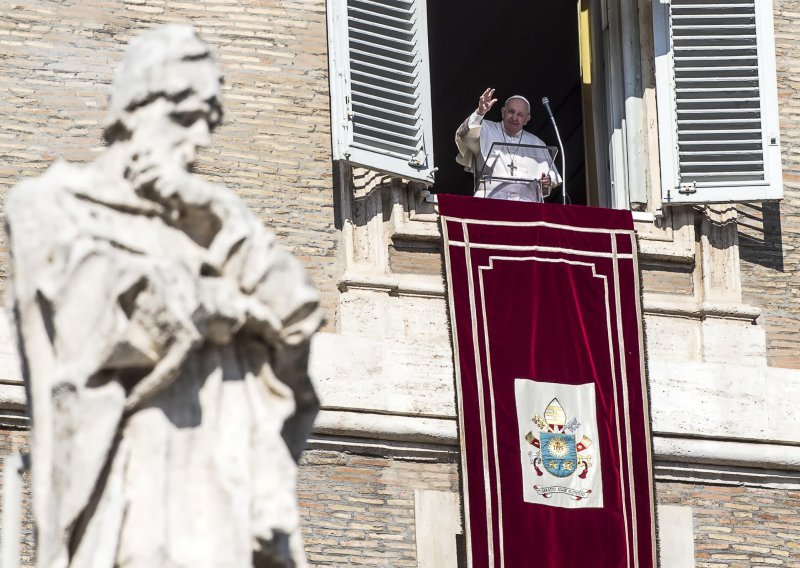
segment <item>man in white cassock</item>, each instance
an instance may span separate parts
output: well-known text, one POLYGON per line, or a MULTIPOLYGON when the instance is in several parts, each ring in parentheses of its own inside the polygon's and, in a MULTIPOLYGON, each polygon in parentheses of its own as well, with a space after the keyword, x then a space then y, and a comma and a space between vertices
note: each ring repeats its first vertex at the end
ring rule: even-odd
POLYGON ((508 98, 501 110, 502 122, 484 120, 485 115, 497 101, 493 88, 487 88, 480 97, 478 107, 458 128, 455 139, 459 152, 456 161, 480 179, 474 196, 517 201, 540 202, 562 181, 555 167, 549 150, 542 148, 532 148, 528 146, 546 146, 542 139, 522 129, 531 120, 530 104, 524 96, 516 95, 508 98))

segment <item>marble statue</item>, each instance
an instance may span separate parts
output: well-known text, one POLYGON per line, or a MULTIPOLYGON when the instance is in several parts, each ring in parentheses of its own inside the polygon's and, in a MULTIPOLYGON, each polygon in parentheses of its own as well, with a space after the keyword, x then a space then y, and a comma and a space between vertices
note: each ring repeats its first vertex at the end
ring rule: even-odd
POLYGON ((221 121, 220 75, 209 49, 189 26, 171 25, 146 32, 131 42, 113 85, 111 108, 104 132, 109 147, 89 164, 56 163, 40 177, 21 182, 10 194, 5 204, 13 275, 7 300, 15 320, 32 421, 32 476, 39 568, 277 567, 305 565, 295 493, 297 460, 319 406, 307 372, 310 337, 322 323, 317 293, 299 262, 286 252, 233 192, 190 173, 197 149, 210 143, 210 133, 221 121))

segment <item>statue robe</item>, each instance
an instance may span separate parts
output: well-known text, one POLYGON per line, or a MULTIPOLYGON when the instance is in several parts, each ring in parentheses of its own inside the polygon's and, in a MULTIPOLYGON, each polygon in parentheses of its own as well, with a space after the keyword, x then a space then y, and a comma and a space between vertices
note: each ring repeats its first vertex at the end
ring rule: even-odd
POLYGON ((288 558, 290 549, 303 558, 294 496, 297 458, 319 406, 307 375, 308 340, 321 323, 317 293, 298 261, 279 247, 273 237, 231 191, 190 177, 204 195, 194 203, 168 210, 135 194, 125 179, 111 179, 94 164, 83 166, 57 163, 41 177, 21 183, 7 198, 6 209, 13 275, 8 301, 17 325, 23 371, 33 423, 32 456, 38 567, 54 568, 271 566, 271 558, 288 558))

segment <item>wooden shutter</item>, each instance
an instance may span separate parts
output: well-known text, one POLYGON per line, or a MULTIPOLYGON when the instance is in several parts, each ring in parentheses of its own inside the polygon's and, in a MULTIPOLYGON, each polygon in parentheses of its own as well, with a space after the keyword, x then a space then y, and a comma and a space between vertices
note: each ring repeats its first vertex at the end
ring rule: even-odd
POLYGON ((432 184, 433 165, 430 92, 427 49, 426 5, 424 0, 328 0, 328 7, 332 129, 334 159, 432 184))
POLYGON ((654 19, 662 11, 666 21, 655 21, 656 61, 660 132, 663 198, 665 202, 721 202, 777 199, 782 196, 772 13, 771 0, 718 0, 714 2, 702 2, 698 0, 670 0, 669 4, 654 4, 654 19), (658 62, 659 57, 668 57, 669 61, 658 62))

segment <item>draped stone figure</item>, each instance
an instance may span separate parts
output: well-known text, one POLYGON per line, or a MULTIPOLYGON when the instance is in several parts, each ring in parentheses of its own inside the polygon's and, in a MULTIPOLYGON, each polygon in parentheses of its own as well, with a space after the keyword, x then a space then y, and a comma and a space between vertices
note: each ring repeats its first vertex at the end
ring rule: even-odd
POLYGON ((306 370, 311 336, 321 324, 318 295, 298 261, 285 252, 233 192, 190 173, 197 148, 209 144, 211 131, 221 121, 220 76, 209 49, 188 26, 172 25, 152 30, 132 41, 114 81, 111 109, 104 132, 110 146, 91 164, 56 163, 40 177, 21 182, 7 198, 6 209, 13 277, 7 301, 15 319, 32 420, 32 473, 39 568, 305 566, 295 494, 296 463, 319 406, 306 370))

